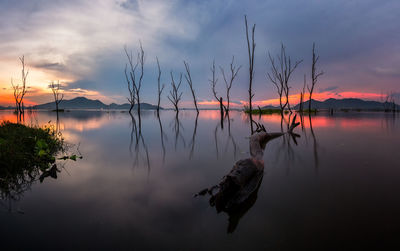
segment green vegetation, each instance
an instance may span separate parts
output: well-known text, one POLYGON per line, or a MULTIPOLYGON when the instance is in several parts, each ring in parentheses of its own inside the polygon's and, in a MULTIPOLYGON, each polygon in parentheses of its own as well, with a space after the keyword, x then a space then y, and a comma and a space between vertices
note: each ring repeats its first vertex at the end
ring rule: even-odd
POLYGON ((0 125, 0 198, 9 197, 15 199, 31 185, 39 177, 40 181, 49 176, 56 178, 59 171, 56 164, 56 156, 59 152, 64 151, 64 141, 56 132, 53 127, 49 126, 43 128, 35 127, 29 127, 22 124, 17 124, 9 122, 2 122, 0 125))
POLYGON ((56 110, 52 110, 52 112, 65 112, 65 110, 63 109, 58 109, 58 111, 56 110))

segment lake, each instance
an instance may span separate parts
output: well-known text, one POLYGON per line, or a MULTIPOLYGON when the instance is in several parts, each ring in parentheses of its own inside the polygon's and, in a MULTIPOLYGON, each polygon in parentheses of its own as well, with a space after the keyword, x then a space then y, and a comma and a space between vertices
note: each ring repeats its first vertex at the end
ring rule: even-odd
MULTIPOLYGON (((399 115, 389 113, 347 112, 306 116, 294 131, 302 137, 297 138, 297 146, 289 134, 268 142, 264 154, 264 177, 256 195, 243 211, 232 216, 224 212, 218 213, 210 206, 208 196, 193 197, 198 191, 216 184, 231 170, 236 161, 249 157, 250 123, 243 112, 234 111, 221 123, 219 111, 201 111, 196 120, 196 111, 182 110, 177 121, 174 111, 161 111, 160 121, 154 111, 142 111, 141 134, 137 136, 132 119, 127 112, 113 111, 73 111, 60 113, 58 127, 69 146, 69 151, 82 153, 83 159, 65 161, 57 179, 50 178, 30 184, 25 191, 14 198, 2 197, 0 203, 0 236, 1 249, 121 249, 186 250, 347 249, 400 247, 398 236, 400 232, 400 166, 399 162, 400 132, 399 115)), ((260 118, 254 115, 255 121, 263 123, 268 132, 287 131, 288 115, 283 122, 280 115, 264 115, 260 118)), ((56 124, 56 113, 43 111, 25 114, 25 124, 36 125, 56 124)), ((0 111, 0 120, 16 120, 11 111, 0 111)), ((138 119, 136 114, 135 123, 138 127, 138 119)))

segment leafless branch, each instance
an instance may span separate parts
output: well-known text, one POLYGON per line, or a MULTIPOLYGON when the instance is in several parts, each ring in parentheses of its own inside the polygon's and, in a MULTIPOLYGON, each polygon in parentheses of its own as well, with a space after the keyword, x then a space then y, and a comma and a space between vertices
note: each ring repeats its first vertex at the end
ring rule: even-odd
POLYGON ((246 38, 247 42, 248 51, 249 65, 249 91, 248 89, 249 95, 249 111, 251 130, 252 135, 253 133, 252 112, 252 97, 253 99, 254 95, 252 92, 252 85, 254 74, 254 62, 255 54, 254 56, 255 51, 255 47, 256 47, 254 35, 255 35, 255 30, 256 24, 253 24, 252 30, 251 43, 250 45, 250 43, 248 27, 247 16, 245 15, 246 38))
POLYGON ((234 63, 234 56, 232 57, 232 61, 230 64, 230 76, 229 81, 227 78, 223 67, 220 66, 220 70, 223 76, 224 81, 226 86, 226 90, 227 102, 226 111, 229 112, 230 108, 230 91, 232 87, 233 82, 237 75, 241 67, 242 66, 237 67, 234 63))
POLYGON ((197 113, 199 113, 199 110, 197 105, 197 101, 194 89, 193 90, 193 85, 190 70, 189 65, 185 60, 184 63, 186 71, 185 78, 190 88, 192 95, 194 103, 197 113))
POLYGON ((309 92, 309 111, 311 111, 311 104, 312 96, 314 89, 316 82, 317 84, 318 77, 319 77, 325 73, 322 71, 318 73, 317 72, 316 63, 317 63, 319 59, 319 55, 316 55, 315 50, 315 43, 313 43, 312 56, 312 62, 311 81, 311 87, 307 86, 307 88, 309 92))
POLYGON ((293 66, 292 64, 290 56, 287 56, 285 47, 282 43, 281 48, 280 54, 277 55, 277 63, 270 53, 268 53, 268 57, 271 65, 270 73, 267 73, 269 80, 274 84, 277 89, 277 92, 279 96, 280 106, 282 112, 287 106, 290 112, 291 110, 289 99, 289 91, 291 87, 289 85, 289 81, 292 74, 297 67, 303 60, 298 61, 297 60, 293 66), (282 97, 285 96, 285 103, 282 102, 282 97))
POLYGON ((59 109, 59 105, 60 103, 63 99, 64 98, 64 94, 60 93, 60 83, 58 80, 56 84, 55 81, 53 81, 50 83, 50 87, 53 93, 55 103, 56 107, 56 110, 58 113, 59 109))
POLYGON ((182 73, 180 73, 180 76, 178 84, 176 84, 176 83, 173 76, 173 72, 172 71, 170 72, 171 78, 171 84, 172 90, 170 90, 170 94, 169 94, 168 98, 173 105, 177 115, 178 115, 179 111, 179 107, 178 105, 183 93, 178 91, 181 85, 182 79, 182 73))
POLYGON ((16 105, 16 110, 17 114, 21 114, 24 113, 24 109, 23 100, 24 97, 27 92, 26 82, 29 72, 30 71, 25 69, 25 63, 24 54, 21 58, 20 56, 19 59, 22 65, 21 74, 21 85, 19 84, 15 84, 12 78, 11 80, 11 84, 13 89, 13 93, 16 105))
POLYGON ((158 57, 156 57, 158 69, 158 95, 157 112, 158 117, 159 115, 159 111, 160 107, 161 97, 163 91, 165 87, 165 83, 164 85, 163 83, 161 87, 161 68, 159 62, 158 57))

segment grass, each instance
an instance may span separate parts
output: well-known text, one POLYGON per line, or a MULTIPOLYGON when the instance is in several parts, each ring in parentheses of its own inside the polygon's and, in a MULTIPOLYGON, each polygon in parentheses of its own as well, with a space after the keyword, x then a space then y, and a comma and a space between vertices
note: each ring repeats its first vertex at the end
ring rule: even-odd
MULTIPOLYGON (((65 110, 63 109, 58 109, 58 112, 65 112, 65 110)), ((53 112, 57 112, 57 110, 55 109, 53 110, 51 111, 53 112)))
POLYGON ((0 125, 0 198, 14 194, 18 194, 24 191, 35 181, 37 176, 56 169, 55 160, 56 162, 56 156, 59 152, 64 150, 63 146, 64 142, 62 138, 58 136, 54 129, 50 126, 42 128, 36 127, 29 127, 22 124, 18 124, 9 122, 2 122, 0 125))

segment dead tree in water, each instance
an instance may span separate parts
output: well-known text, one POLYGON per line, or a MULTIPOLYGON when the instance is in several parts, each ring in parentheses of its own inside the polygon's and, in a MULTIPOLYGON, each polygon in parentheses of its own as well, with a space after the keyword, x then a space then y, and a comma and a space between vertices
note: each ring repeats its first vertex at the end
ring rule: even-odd
POLYGON ((285 135, 286 133, 294 137, 299 137, 292 131, 300 124, 295 122, 296 116, 295 116, 287 132, 273 133, 267 133, 263 125, 253 122, 257 127, 254 133, 251 135, 249 143, 250 149, 250 154, 249 158, 239 160, 234 165, 230 172, 221 179, 220 183, 209 188, 204 189, 194 195, 197 196, 210 195, 210 206, 215 207, 218 213, 222 211, 227 213, 229 216, 229 220, 228 233, 232 233, 235 229, 240 219, 251 207, 255 202, 257 198, 257 193, 262 181, 264 170, 264 165, 263 156, 265 147, 268 142, 273 139, 285 135))
POLYGON ((29 70, 25 70, 25 64, 24 55, 18 59, 20 60, 20 61, 22 65, 21 76, 21 85, 19 84, 14 84, 13 78, 12 80, 11 78, 11 83, 13 90, 14 100, 15 98, 16 110, 18 116, 18 114, 20 115, 24 113, 24 109, 23 100, 25 95, 27 91, 26 82, 27 77, 29 73, 29 70))
POLYGON ((306 80, 306 76, 304 73, 304 80, 302 92, 300 94, 299 110, 299 112, 301 112, 302 113, 304 109, 304 96, 305 92, 306 80))
POLYGON ((157 112, 157 116, 159 116, 160 105, 161 99, 161 95, 165 87, 165 83, 164 85, 163 83, 161 87, 161 70, 159 62, 158 57, 156 57, 158 69, 158 95, 157 112))
POLYGON ((222 118, 224 113, 224 108, 226 109, 224 105, 223 104, 223 99, 222 97, 218 97, 216 89, 216 85, 218 81, 218 78, 216 78, 216 71, 215 64, 215 60, 214 60, 211 68, 210 69, 210 70, 212 74, 212 79, 209 79, 209 81, 211 84, 211 88, 214 96, 217 101, 218 102, 219 102, 221 114, 222 118))
POLYGON ((193 99, 197 114, 199 113, 199 110, 197 105, 197 101, 194 89, 193 90, 193 85, 190 70, 189 65, 185 60, 184 63, 186 71, 185 78, 190 88, 193 98, 193 99))
POLYGON ((290 88, 288 84, 292 73, 303 60, 296 61, 293 67, 292 65, 290 56, 287 57, 285 47, 282 43, 281 45, 281 50, 280 55, 277 55, 277 59, 278 61, 276 65, 274 58, 268 52, 268 56, 271 63, 271 73, 266 73, 271 82, 276 86, 279 97, 281 111, 283 112, 286 107, 286 105, 291 113, 291 109, 289 101, 289 92, 290 88), (285 94, 285 102, 283 105, 282 98, 285 94))
POLYGON ((128 100, 131 105, 129 112, 131 113, 136 101, 137 103, 137 109, 139 121, 139 131, 141 127, 141 123, 140 92, 143 80, 145 55, 141 42, 140 41, 139 53, 138 51, 136 64, 133 63, 133 57, 132 52, 129 53, 126 47, 124 48, 126 55, 128 59, 130 69, 129 70, 129 75, 127 71, 128 65, 126 65, 125 70, 125 75, 128 85, 129 94, 128 100), (139 72, 137 73, 135 72, 139 66, 139 72))
POLYGON ((232 61, 230 65, 230 77, 229 81, 227 80, 224 69, 221 66, 220 68, 226 87, 227 103, 226 108, 226 112, 229 112, 230 108, 230 92, 233 82, 237 75, 241 67, 242 66, 236 67, 234 64, 234 55, 232 58, 232 61))
POLYGON ((172 90, 170 90, 170 94, 168 97, 169 101, 170 100, 174 107, 174 109, 176 112, 176 116, 178 116, 179 111, 179 107, 178 105, 180 100, 183 93, 178 91, 181 85, 182 79, 182 73, 180 74, 180 78, 178 84, 175 82, 172 71, 170 72, 171 78, 171 84, 172 90))
POLYGON ((130 103, 130 107, 129 111, 130 115, 135 104, 136 98, 136 85, 137 87, 136 81, 137 83, 136 76, 136 71, 138 64, 138 62, 135 63, 137 64, 133 64, 133 56, 131 51, 130 54, 125 46, 124 50, 128 60, 129 66, 129 74, 128 71, 128 64, 125 65, 125 70, 124 72, 128 87, 129 95, 127 98, 128 102, 130 103))
POLYGON ((59 105, 60 103, 63 99, 64 95, 59 93, 60 89, 60 84, 58 80, 56 84, 53 80, 50 84, 50 87, 52 91, 54 97, 54 101, 56 106, 56 110, 57 114, 59 110, 59 105))
POLYGON ((140 49, 138 55, 138 61, 140 68, 140 73, 138 85, 136 87, 136 91, 137 107, 139 122, 139 130, 141 130, 141 110, 140 95, 140 91, 142 84, 144 72, 144 65, 145 55, 141 42, 140 43, 140 49))
POLYGON ((322 71, 318 73, 317 74, 316 64, 319 59, 319 55, 316 55, 315 52, 315 43, 313 43, 312 56, 312 62, 311 83, 311 87, 307 86, 307 87, 309 91, 309 112, 311 112, 311 104, 312 96, 316 82, 317 82, 318 77, 324 74, 324 72, 322 71))
POLYGON ((252 92, 252 85, 254 74, 254 62, 255 54, 254 56, 255 50, 255 46, 256 46, 254 37, 256 24, 253 24, 252 31, 252 41, 251 45, 250 42, 248 28, 247 16, 245 15, 246 36, 247 42, 248 51, 249 63, 249 91, 248 89, 249 95, 249 110, 251 129, 251 133, 253 133, 252 112, 252 97, 253 99, 254 95, 252 92))

